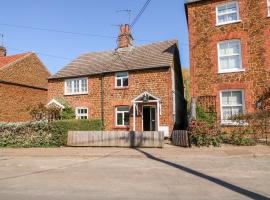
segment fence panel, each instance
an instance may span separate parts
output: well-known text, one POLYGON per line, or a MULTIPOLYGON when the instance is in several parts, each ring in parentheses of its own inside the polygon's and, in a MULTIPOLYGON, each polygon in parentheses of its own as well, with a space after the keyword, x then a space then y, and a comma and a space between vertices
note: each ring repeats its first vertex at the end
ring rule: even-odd
POLYGON ((145 132, 147 131, 141 132, 116 131, 68 131, 68 137, 67 146, 77 146, 100 147, 153 147, 162 148, 164 144, 164 133, 162 132, 153 131, 145 132))

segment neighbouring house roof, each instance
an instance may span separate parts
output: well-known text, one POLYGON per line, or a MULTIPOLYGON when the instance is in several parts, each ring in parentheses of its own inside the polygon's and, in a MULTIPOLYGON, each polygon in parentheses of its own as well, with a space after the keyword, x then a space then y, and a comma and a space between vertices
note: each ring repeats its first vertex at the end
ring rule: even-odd
POLYGON ((122 48, 115 50, 101 52, 87 53, 83 54, 48 79, 55 79, 62 78, 75 77, 98 74, 113 72, 135 70, 148 69, 153 68, 166 67, 170 66, 173 62, 174 52, 178 48, 178 44, 177 40, 167 40, 169 41, 158 42, 146 45, 138 46, 133 46, 125 48, 122 48))
POLYGON ((43 64, 41 61, 34 52, 29 52, 25 53, 8 56, 6 56, 0 57, 0 82, 2 83, 15 85, 25 87, 29 87, 37 89, 47 90, 48 80, 47 80, 50 75, 49 71, 47 69, 43 64))
POLYGON ((185 4, 193 3, 201 1, 204 1, 202 0, 185 0, 185 4))
POLYGON ((10 56, 0 57, 0 70, 1 68, 13 63, 18 60, 30 54, 31 54, 31 52, 27 52, 27 53, 18 54, 10 56))

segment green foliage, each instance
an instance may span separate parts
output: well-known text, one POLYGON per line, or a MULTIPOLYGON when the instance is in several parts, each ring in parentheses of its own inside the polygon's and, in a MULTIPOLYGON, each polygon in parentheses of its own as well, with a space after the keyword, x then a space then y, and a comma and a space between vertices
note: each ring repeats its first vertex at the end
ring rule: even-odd
POLYGON ((209 123, 205 121, 200 121, 196 120, 198 121, 193 121, 191 122, 189 127, 191 143, 195 144, 197 146, 211 146, 211 145, 216 147, 221 145, 220 144, 223 142, 224 137, 224 133, 221 130, 218 124, 209 123))
POLYGON ((70 130, 78 131, 83 130, 102 130, 101 121, 99 120, 64 120, 60 121, 56 121, 49 123, 45 121, 32 122, 26 123, 0 123, 0 147, 49 147, 53 146, 57 147, 66 145, 67 139, 67 132, 70 130))
POLYGON ((202 121, 204 121, 208 123, 209 125, 217 123, 216 122, 216 115, 213 111, 213 113, 205 113, 203 109, 204 108, 198 107, 196 108, 197 120, 202 121))
POLYGON ((66 145, 67 141, 67 135, 68 131, 101 131, 102 129, 102 125, 101 120, 63 120, 59 121, 55 121, 51 123, 50 124, 50 129, 53 134, 52 135, 51 144, 54 146, 62 146, 66 145))
POLYGON ((71 107, 67 101, 61 98, 56 100, 58 101, 58 102, 62 104, 65 108, 64 109, 60 111, 60 118, 63 120, 75 119, 75 115, 76 117, 74 109, 71 107))
POLYGON ((247 127, 243 127, 245 128, 237 128, 232 131, 229 139, 229 143, 234 144, 232 145, 236 145, 249 146, 254 145, 256 144, 256 140, 251 136, 254 134, 253 130, 247 127))

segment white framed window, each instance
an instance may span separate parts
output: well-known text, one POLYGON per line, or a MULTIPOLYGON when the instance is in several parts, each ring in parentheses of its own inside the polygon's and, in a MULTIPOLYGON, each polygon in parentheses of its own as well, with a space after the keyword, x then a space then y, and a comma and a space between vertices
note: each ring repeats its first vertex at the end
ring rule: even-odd
POLYGON ((88 79, 86 78, 80 78, 76 79, 69 79, 65 80, 65 95, 72 95, 83 94, 87 94, 88 92, 88 79))
POLYGON ((219 73, 233 72, 238 71, 243 71, 242 64, 242 59, 241 44, 240 40, 226 40, 228 41, 223 41, 218 43, 218 57, 219 73))
POLYGON ((240 21, 239 8, 239 3, 236 1, 232 1, 234 2, 229 2, 222 4, 221 4, 216 7, 216 24, 218 25, 222 25, 236 22, 240 21))
POLYGON ((116 73, 115 78, 115 86, 119 88, 128 87, 128 72, 118 72, 120 73, 116 73))
POLYGON ((86 107, 77 107, 76 110, 76 119, 88 119, 88 108, 86 107))
POLYGON ((267 7, 268 13, 268 17, 270 17, 270 0, 267 0, 267 7))
POLYGON ((130 113, 129 108, 128 106, 118 106, 115 111, 116 113, 116 126, 128 126, 129 124, 129 117, 130 113))
POLYGON ((230 118, 237 115, 242 114, 244 114, 245 107, 244 104, 244 91, 239 89, 235 90, 225 90, 220 92, 220 96, 221 112, 221 119, 222 123, 227 124, 229 124, 233 122, 230 118))

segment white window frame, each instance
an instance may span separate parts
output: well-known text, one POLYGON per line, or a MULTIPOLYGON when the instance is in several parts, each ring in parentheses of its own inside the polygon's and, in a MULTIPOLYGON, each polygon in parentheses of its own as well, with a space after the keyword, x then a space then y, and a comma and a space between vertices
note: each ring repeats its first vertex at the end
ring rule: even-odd
POLYGON ((266 0, 267 2, 267 9, 268 17, 270 17, 270 0, 266 0))
POLYGON ((119 72, 115 74, 115 87, 118 88, 127 88, 129 85, 129 76, 128 72, 119 72), (128 85, 127 86, 123 86, 123 78, 127 78, 128 80, 128 85), (123 77, 117 77, 117 75, 122 74, 124 73, 128 74, 127 75, 123 77), (117 80, 121 79, 119 80, 121 80, 121 86, 117 86, 117 80))
MULTIPOLYGON (((232 39, 234 40, 229 40, 221 41, 217 43, 218 57, 218 73, 225 73, 238 72, 242 72, 246 70, 243 68, 242 57, 242 50, 241 41, 238 39, 232 39), (224 43, 233 42, 235 41, 238 42, 239 46, 240 46, 239 51, 239 58, 240 66, 239 68, 225 69, 221 69, 221 65, 220 58, 221 58, 220 51, 220 45, 224 43)), ((234 55, 226 55, 227 57, 232 56, 234 55)))
POLYGON ((75 79, 66 79, 65 82, 64 95, 73 95, 88 94, 88 78, 77 78, 75 79), (75 84, 75 81, 79 81, 79 90, 78 92, 74 92, 75 86, 74 88, 75 84), (82 81, 85 80, 86 80, 86 91, 82 91, 82 81), (71 82, 71 92, 68 92, 68 90, 67 85, 70 80, 71 82))
POLYGON ((126 127, 130 125, 130 113, 129 106, 128 106, 122 105, 124 106, 116 106, 115 109, 115 125, 118 127, 126 127), (124 124, 124 115, 125 113, 129 113, 129 124, 127 125, 124 124), (117 117, 118 113, 121 113, 122 115, 122 124, 120 125, 118 125, 117 121, 118 121, 117 117), (128 111, 119 111, 116 109, 120 107, 127 107, 128 109, 128 111))
MULTIPOLYGON (((220 4, 216 6, 216 26, 224 25, 229 24, 236 23, 241 21, 240 18, 239 6, 239 2, 237 1, 232 1, 228 2, 225 3, 221 4, 220 4), (233 4, 236 3, 237 11, 236 10, 237 14, 237 20, 224 22, 220 23, 219 24, 219 20, 218 18, 221 14, 218 13, 218 8, 222 6, 230 4, 233 4)), ((234 13, 233 11, 232 13, 229 13, 223 14, 221 15, 226 15, 234 13)))
MULTIPOLYGON (((221 116, 220 114, 221 118, 221 124, 228 125, 241 125, 237 122, 232 120, 224 120, 223 117, 223 112, 222 97, 222 93, 225 92, 241 91, 242 95, 242 105, 231 105, 227 107, 236 106, 242 106, 243 112, 244 115, 245 113, 245 94, 243 89, 229 89, 227 90, 221 90, 220 93, 220 106, 221 116)), ((246 125, 245 121, 244 123, 243 121, 242 125, 246 125)))
POLYGON ((85 117, 86 116, 88 120, 89 118, 89 114, 88 110, 89 112, 88 107, 76 107, 75 109, 76 119, 82 119, 79 117, 85 117), (79 110, 81 109, 86 109, 87 111, 87 113, 85 114, 79 114, 78 111, 79 110))

